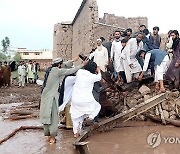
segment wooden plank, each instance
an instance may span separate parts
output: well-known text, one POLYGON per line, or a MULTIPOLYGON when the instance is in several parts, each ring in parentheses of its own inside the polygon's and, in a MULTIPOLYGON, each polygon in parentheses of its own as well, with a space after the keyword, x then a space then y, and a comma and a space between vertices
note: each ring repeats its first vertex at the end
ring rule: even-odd
POLYGON ((121 123, 126 121, 144 112, 157 105, 165 100, 165 93, 164 93, 157 95, 151 98, 140 104, 139 104, 127 111, 119 114, 111 118, 107 119, 103 121, 98 124, 98 127, 95 128, 92 126, 88 128, 87 129, 76 141, 74 145, 75 145, 77 149, 83 148, 83 146, 81 146, 79 142, 82 142, 90 136, 96 132, 103 132, 108 131, 117 126, 121 123))

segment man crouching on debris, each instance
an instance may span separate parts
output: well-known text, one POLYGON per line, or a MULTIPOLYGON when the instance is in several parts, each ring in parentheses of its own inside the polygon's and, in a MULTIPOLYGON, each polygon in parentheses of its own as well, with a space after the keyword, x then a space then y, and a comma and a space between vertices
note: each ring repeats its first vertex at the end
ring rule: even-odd
POLYGON ((159 92, 165 92, 165 90, 163 80, 163 73, 164 75, 168 67, 169 61, 169 57, 167 52, 157 49, 153 49, 155 50, 151 50, 146 53, 144 50, 140 50, 139 54, 142 59, 143 57, 144 61, 143 70, 140 74, 138 78, 140 80, 142 80, 143 77, 148 68, 149 65, 153 66, 155 71, 154 83, 155 81, 156 83, 156 89, 159 90, 161 91, 159 92))
POLYGON ((71 60, 64 63, 63 62, 62 58, 57 58, 53 60, 52 68, 47 78, 47 80, 44 88, 41 95, 40 114, 40 120, 43 125, 44 130, 44 134, 47 138, 47 141, 52 144, 53 143, 57 142, 56 141, 55 137, 57 136, 59 119, 58 114, 58 102, 59 94, 58 90, 60 82, 60 77, 66 75, 68 75, 74 73, 78 70, 84 66, 88 63, 88 60, 84 60, 81 65, 78 66, 73 68, 62 68, 62 66, 71 67, 73 64, 73 62, 78 60, 79 58, 79 56, 78 56, 73 60, 71 60))

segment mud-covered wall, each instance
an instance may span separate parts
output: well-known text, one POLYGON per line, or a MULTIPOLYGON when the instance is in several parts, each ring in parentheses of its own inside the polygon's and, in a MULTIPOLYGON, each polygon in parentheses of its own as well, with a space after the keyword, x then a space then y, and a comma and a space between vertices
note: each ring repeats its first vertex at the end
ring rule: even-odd
POLYGON ((98 11, 97 4, 95 0, 87 0, 78 16, 75 20, 73 24, 73 33, 72 50, 72 56, 74 56, 81 52, 85 53, 89 53, 94 46, 94 39, 95 31, 94 33, 95 27, 96 25, 93 23, 98 22, 98 11))
POLYGON ((72 55, 72 39, 73 33, 72 26, 71 24, 63 23, 59 23, 54 26, 53 43, 53 58, 57 57, 61 57, 65 60, 71 59, 72 55))

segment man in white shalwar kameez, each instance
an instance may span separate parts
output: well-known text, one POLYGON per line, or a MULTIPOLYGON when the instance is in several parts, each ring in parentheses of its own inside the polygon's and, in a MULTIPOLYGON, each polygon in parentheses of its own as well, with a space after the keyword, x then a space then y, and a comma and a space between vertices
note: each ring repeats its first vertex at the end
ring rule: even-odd
POLYGON ((82 124, 85 118, 88 118, 89 120, 93 120, 98 114, 101 108, 101 106, 95 99, 92 92, 93 90, 94 83, 101 80, 101 75, 99 67, 98 66, 98 70, 97 67, 96 63, 93 62, 88 64, 82 69, 78 70, 76 77, 76 80, 73 88, 71 104, 70 110, 72 122, 73 122, 73 127, 74 137, 76 138, 80 135, 82 126, 82 124), (96 70, 97 69, 98 74, 95 74, 96 70))
POLYGON ((165 92, 165 89, 163 81, 163 76, 167 70, 167 69, 169 65, 169 57, 167 52, 162 50, 156 49, 152 49, 154 50, 151 50, 146 53, 144 53, 146 52, 142 50, 140 51, 140 55, 144 60, 145 58, 144 63, 143 69, 142 71, 138 78, 140 80, 142 80, 142 78, 144 75, 144 74, 148 68, 149 64, 153 64, 155 72, 155 77, 154 81, 156 84, 156 89, 159 90, 161 91, 159 92, 165 92))
POLYGON ((123 70, 122 65, 120 62, 121 56, 121 51, 123 47, 122 46, 120 38, 120 31, 118 30, 116 30, 114 34, 114 38, 115 38, 113 42, 112 41, 111 52, 111 63, 113 60, 114 66, 115 71, 118 73, 118 81, 120 81, 120 77, 119 72, 123 70))
POLYGON ((102 71, 105 72, 106 70, 106 68, 108 64, 108 52, 106 48, 102 45, 102 43, 101 39, 97 39, 97 48, 94 53, 94 61, 97 65, 98 66, 99 66, 102 71))
POLYGON ((61 89, 62 89, 64 90, 60 92, 60 95, 63 94, 62 103, 61 105, 59 101, 59 103, 60 107, 59 105, 59 112, 62 114, 64 114, 64 116, 62 120, 60 121, 63 122, 64 122, 67 129, 73 128, 72 127, 72 122, 70 112, 69 114, 71 103, 71 99, 72 95, 73 87, 75 83, 76 76, 72 75, 68 76, 66 76, 63 81, 64 83, 65 84, 61 84, 61 89), (65 87, 62 87, 63 86, 65 87))
POLYGON ((132 82, 131 81, 132 77, 130 76, 132 76, 131 71, 131 69, 128 63, 128 59, 130 58, 129 52, 127 52, 127 48, 126 44, 127 46, 127 41, 128 41, 127 39, 123 39, 122 41, 121 39, 121 43, 123 48, 121 49, 121 53, 120 62, 122 66, 122 70, 121 71, 125 74, 123 74, 125 77, 125 81, 123 78, 123 82, 126 83, 132 82))
POLYGON ((139 74, 142 70, 142 69, 137 59, 136 60, 136 55, 139 51, 143 49, 143 44, 142 40, 143 36, 143 33, 139 33, 136 37, 137 38, 132 38, 128 41, 127 45, 127 49, 128 55, 130 55, 127 60, 128 60, 128 63, 131 69, 132 78, 131 81, 134 78, 138 78, 139 74))
POLYGON ((24 65, 24 61, 21 61, 19 66, 18 67, 18 71, 19 83, 19 87, 22 87, 20 86, 24 87, 25 81, 26 71, 26 67, 24 65))
POLYGON ((34 64, 33 66, 32 60, 29 60, 29 64, 27 66, 27 79, 29 83, 33 83, 34 81, 34 68, 33 70, 34 64))

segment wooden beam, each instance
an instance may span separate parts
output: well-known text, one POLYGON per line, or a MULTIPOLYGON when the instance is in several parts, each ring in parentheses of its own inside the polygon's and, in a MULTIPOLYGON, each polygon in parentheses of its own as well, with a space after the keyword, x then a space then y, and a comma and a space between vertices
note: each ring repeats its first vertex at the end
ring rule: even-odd
POLYGON ((157 95, 151 98, 140 104, 139 104, 127 111, 119 114, 111 118, 105 120, 99 123, 97 127, 96 125, 96 128, 92 126, 86 129, 86 131, 78 138, 74 144, 77 148, 77 149, 81 149, 83 151, 82 149, 85 147, 81 146, 80 142, 82 142, 86 139, 93 134, 97 132, 103 132, 108 131, 115 127, 116 127, 121 123, 131 119, 136 116, 144 112, 157 105, 165 100, 165 93, 163 93, 158 95, 157 95))

